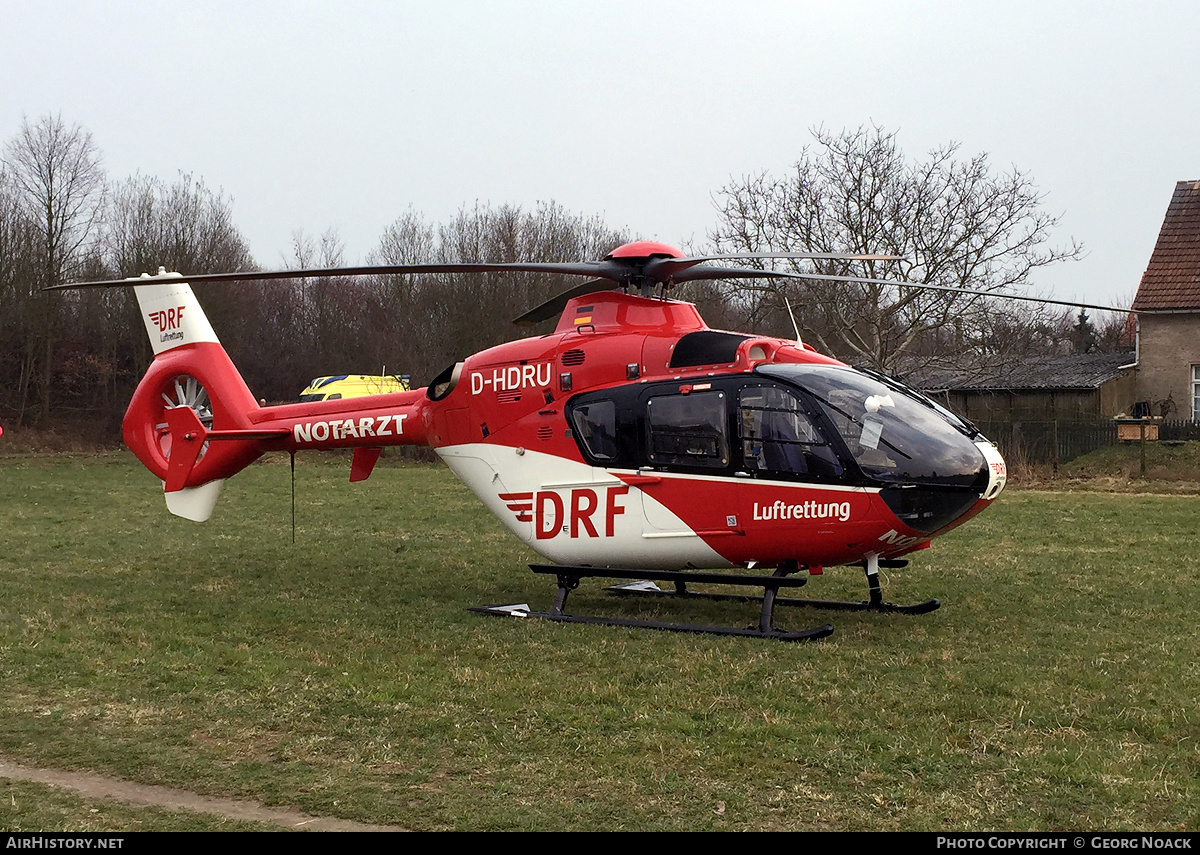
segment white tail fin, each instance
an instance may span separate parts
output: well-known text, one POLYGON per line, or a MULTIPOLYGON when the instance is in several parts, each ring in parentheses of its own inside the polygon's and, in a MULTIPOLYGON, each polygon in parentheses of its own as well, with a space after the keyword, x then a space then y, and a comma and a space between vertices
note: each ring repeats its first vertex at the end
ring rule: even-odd
POLYGON ((225 479, 216 479, 200 486, 184 488, 174 492, 164 492, 167 508, 173 515, 197 522, 205 522, 211 517, 225 479))
POLYGON ((150 341, 156 356, 165 351, 186 344, 201 342, 219 343, 216 335, 188 283, 182 281, 180 273, 169 273, 160 267, 158 275, 154 277, 144 273, 140 280, 160 280, 164 278, 179 278, 179 283, 146 285, 135 285, 134 289, 150 341))

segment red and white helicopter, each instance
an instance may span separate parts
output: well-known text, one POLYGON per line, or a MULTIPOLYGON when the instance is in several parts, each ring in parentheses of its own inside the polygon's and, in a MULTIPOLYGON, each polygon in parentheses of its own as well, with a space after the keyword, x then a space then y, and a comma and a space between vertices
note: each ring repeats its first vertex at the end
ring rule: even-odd
POLYGON ((880 259, 884 256, 791 255, 686 257, 667 245, 644 241, 623 245, 598 262, 424 265, 181 276, 177 273, 63 287, 133 285, 155 356, 122 421, 125 444, 162 481, 170 512, 199 522, 210 518, 223 482, 266 452, 353 448, 350 480, 366 480, 384 446, 430 446, 515 536, 553 563, 532 568, 558 577, 558 596, 549 612, 531 612, 527 605, 485 607, 486 613, 792 639, 828 636, 830 625, 790 633, 773 627, 775 604, 918 613, 938 608, 936 599, 906 607, 883 602, 877 574, 988 507, 1006 486, 1005 462, 995 447, 971 425, 910 388, 876 373, 854 369, 797 341, 709 329, 693 305, 665 298, 668 288, 690 280, 807 276, 711 264, 727 258, 774 257, 880 259), (446 368, 423 389, 346 400, 260 406, 220 343, 187 282, 438 272, 492 272, 513 270, 576 274, 589 279, 517 320, 540 321, 562 312, 552 334, 500 344, 446 368), (563 611, 568 592, 589 576, 641 581, 609 591, 762 601, 759 626, 743 629, 577 616, 563 611), (862 603, 776 598, 829 566, 857 565, 866 569, 870 598, 862 603), (698 593, 687 587, 698 582, 762 587, 762 597, 698 593))

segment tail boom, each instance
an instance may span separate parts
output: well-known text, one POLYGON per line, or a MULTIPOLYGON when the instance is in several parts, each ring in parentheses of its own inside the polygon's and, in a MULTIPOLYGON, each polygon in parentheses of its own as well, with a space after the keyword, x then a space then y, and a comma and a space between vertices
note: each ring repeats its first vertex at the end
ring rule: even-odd
POLYGON ((155 358, 134 393, 122 423, 125 443, 140 461, 163 482, 170 512, 201 522, 211 515, 222 482, 268 451, 355 448, 352 481, 367 478, 383 445, 428 445, 431 431, 424 390, 345 400, 264 407, 255 398, 221 344, 188 283, 178 274, 160 270, 159 275, 131 279, 155 358))
MULTIPOLYGON (((299 451, 343 448, 372 449, 400 445, 429 445, 424 390, 336 401, 263 407, 257 403, 220 344, 189 344, 158 356, 133 396, 123 424, 125 443, 144 465, 163 481, 166 493, 194 488, 232 476, 268 451, 299 451), (210 401, 212 407, 191 405, 176 399, 183 380, 194 384, 210 401)), ((360 466, 358 481, 371 471, 360 466)))

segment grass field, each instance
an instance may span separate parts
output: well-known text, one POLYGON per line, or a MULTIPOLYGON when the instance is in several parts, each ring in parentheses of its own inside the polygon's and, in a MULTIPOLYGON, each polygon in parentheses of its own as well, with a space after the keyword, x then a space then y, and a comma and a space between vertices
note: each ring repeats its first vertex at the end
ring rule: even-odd
MULTIPOLYGON (((533 558, 442 467, 382 464, 366 484, 348 485, 348 459, 299 461, 296 544, 290 540, 288 468, 274 460, 229 480, 212 522, 197 526, 166 513, 159 484, 126 454, 0 460, 0 755, 26 765, 88 771, 217 796, 299 807, 307 813, 417 829, 1015 829, 1195 829, 1200 826, 1200 647, 1196 629, 1200 497, 1011 490, 989 511, 884 579, 887 598, 906 602, 937 595, 943 608, 928 616, 831 615, 779 608, 776 623, 794 629, 831 620, 837 631, 828 641, 801 645, 479 617, 467 607, 507 601, 548 607, 554 584, 523 569, 533 558)), ((0 829, 234 828, 217 820, 79 799, 45 787, 0 781, 0 829)), ((753 607, 722 604, 651 605, 609 600, 592 581, 571 596, 577 612, 637 613, 718 623, 756 620, 753 607)), ((839 568, 812 582, 804 592, 815 597, 863 597, 862 571, 839 568)))

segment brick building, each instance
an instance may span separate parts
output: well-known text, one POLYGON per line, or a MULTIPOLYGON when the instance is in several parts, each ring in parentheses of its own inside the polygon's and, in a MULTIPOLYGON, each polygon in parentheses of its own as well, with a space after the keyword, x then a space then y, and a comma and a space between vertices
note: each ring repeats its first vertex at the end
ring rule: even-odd
POLYGON ((1200 181, 1182 181, 1177 184, 1147 268, 1142 277, 1133 307, 1138 313, 1139 329, 1137 383, 1137 398, 1150 403, 1151 413, 1171 419, 1200 420, 1200 181))

